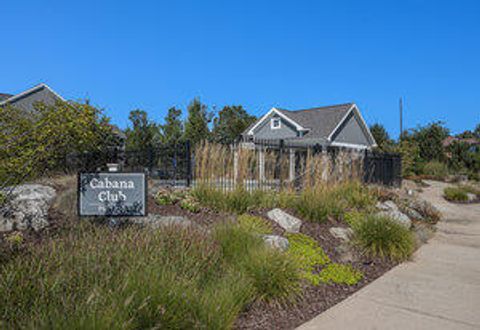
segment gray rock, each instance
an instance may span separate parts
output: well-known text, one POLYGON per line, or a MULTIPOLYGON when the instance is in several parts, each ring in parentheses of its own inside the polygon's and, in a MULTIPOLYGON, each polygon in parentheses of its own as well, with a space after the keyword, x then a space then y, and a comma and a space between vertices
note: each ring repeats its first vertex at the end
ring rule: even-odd
POLYGON ((472 193, 467 193, 468 201, 473 201, 477 199, 477 195, 476 195, 472 193))
POLYGON ((286 238, 276 235, 263 235, 263 239, 266 244, 271 247, 274 248, 278 249, 282 251, 286 251, 287 250, 289 246, 289 242, 286 238))
POLYGON ((48 226, 48 211, 51 201, 55 198, 56 194, 55 190, 51 187, 37 184, 27 184, 23 185, 19 185, 12 190, 10 199, 5 206, 3 214, 0 218, 0 231, 20 230, 24 230, 31 228, 37 231, 48 226))
POLYGON ((391 219, 395 222, 407 228, 407 229, 411 227, 411 222, 410 218, 398 210, 392 210, 388 211, 381 211, 376 214, 379 216, 387 217, 391 219))
POLYGON ((343 241, 348 242, 353 234, 353 232, 351 228, 335 227, 331 227, 329 230, 330 234, 334 237, 343 241))
POLYGON ((406 207, 402 210, 405 215, 406 215, 411 219, 419 220, 423 220, 424 218, 419 212, 414 209, 409 207, 406 207))
POLYGON ((353 248, 352 248, 351 244, 345 242, 335 248, 335 250, 338 254, 338 261, 342 263, 349 263, 357 261, 357 258, 353 248))
POLYGON ((156 214, 150 214, 145 217, 133 218, 129 218, 128 221, 134 224, 150 228, 151 229, 158 229, 165 226, 177 226, 186 227, 196 225, 192 221, 185 217, 179 216, 164 216, 156 214))
POLYGON ((388 200, 389 201, 382 202, 378 202, 376 206, 377 208, 378 209, 382 211, 388 211, 393 210, 397 211, 398 209, 397 205, 392 201, 388 200))
POLYGON ((288 214, 280 209, 276 208, 268 212, 267 214, 270 219, 274 221, 285 230, 288 232, 297 233, 298 233, 302 224, 301 220, 293 216, 288 214))

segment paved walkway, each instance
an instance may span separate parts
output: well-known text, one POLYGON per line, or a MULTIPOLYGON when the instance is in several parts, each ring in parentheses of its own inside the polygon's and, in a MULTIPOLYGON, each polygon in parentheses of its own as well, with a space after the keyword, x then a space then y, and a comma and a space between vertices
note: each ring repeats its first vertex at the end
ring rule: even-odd
POLYGON ((428 182, 432 185, 422 193, 422 197, 436 205, 443 213, 444 219, 436 225, 438 229, 433 238, 416 252, 412 261, 401 264, 350 297, 303 325, 299 329, 424 329, 480 329, 480 205, 455 205, 447 202, 440 196, 446 184, 437 182, 428 182))

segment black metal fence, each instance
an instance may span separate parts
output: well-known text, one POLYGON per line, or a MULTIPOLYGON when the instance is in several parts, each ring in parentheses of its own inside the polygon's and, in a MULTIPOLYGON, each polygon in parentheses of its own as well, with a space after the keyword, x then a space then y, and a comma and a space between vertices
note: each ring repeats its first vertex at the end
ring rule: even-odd
MULTIPOLYGON (((253 160, 249 178, 243 178, 243 183, 249 190, 277 188, 282 185, 282 180, 289 180, 289 184, 302 188, 298 183, 303 179, 308 168, 306 164, 308 157, 320 154, 326 155, 331 168, 322 175, 328 176, 339 175, 348 179, 359 167, 361 171, 360 177, 366 183, 380 184, 390 186, 401 186, 401 158, 399 154, 381 153, 364 150, 357 150, 349 148, 329 147, 325 148, 320 145, 308 145, 299 141, 279 140, 263 140, 252 143, 243 143, 224 148, 233 148, 238 151, 242 148, 270 152, 270 158, 263 160, 268 164, 270 171, 267 179, 259 168, 260 164, 257 153, 253 160), (355 161, 345 162, 345 157, 350 157, 355 161), (340 171, 335 171, 335 167, 342 167, 340 171), (290 165, 293 159, 294 165, 290 165)), ((110 148, 107 152, 76 154, 72 154, 67 157, 67 169, 71 172, 104 170, 107 163, 119 163, 123 171, 144 171, 152 178, 158 180, 160 184, 174 186, 190 186, 201 179, 195 171, 196 159, 190 143, 186 142, 164 144, 140 150, 124 150, 117 148, 110 148)), ((238 179, 233 171, 238 171, 234 166, 233 161, 229 160, 222 169, 220 173, 212 173, 216 177, 208 179, 221 187, 229 189, 237 185, 238 179), (227 175, 229 166, 232 173, 227 175)), ((212 162, 219 162, 219 159, 208 159, 212 162)), ((233 157, 233 152, 229 155, 233 157)))

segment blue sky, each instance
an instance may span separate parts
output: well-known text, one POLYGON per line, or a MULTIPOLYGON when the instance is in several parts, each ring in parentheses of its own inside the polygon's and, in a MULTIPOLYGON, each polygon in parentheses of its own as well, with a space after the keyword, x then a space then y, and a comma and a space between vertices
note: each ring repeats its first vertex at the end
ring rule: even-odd
POLYGON ((90 99, 96 105, 102 107, 115 123, 122 127, 128 125, 128 111, 137 108, 145 109, 155 121, 161 121, 170 106, 186 107, 190 100, 197 96, 210 106, 219 109, 226 104, 242 104, 251 114, 260 115, 273 106, 296 109, 354 101, 358 104, 368 123, 382 122, 393 136, 398 135, 398 98, 405 97, 405 127, 410 127, 442 119, 454 133, 473 128, 480 120, 478 101, 480 89, 480 1, 260 1, 141 1, 25 1, 3 0, 1 6, 1 31, 3 46, 0 52, 0 92, 16 93, 43 81, 68 99, 90 99))

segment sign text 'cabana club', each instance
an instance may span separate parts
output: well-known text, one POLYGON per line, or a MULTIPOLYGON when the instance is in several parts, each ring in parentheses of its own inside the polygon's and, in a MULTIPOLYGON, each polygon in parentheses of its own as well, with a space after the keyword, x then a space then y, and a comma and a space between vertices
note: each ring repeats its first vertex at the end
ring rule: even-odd
POLYGON ((83 216, 145 216, 146 212, 146 178, 144 173, 100 172, 98 173, 80 173, 78 178, 79 214, 83 216))

